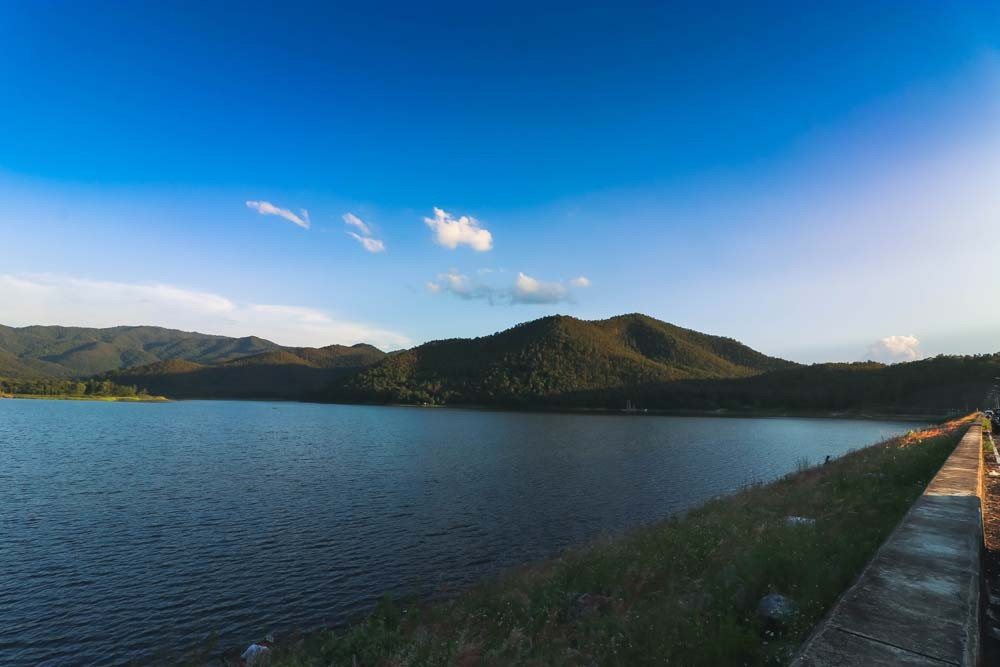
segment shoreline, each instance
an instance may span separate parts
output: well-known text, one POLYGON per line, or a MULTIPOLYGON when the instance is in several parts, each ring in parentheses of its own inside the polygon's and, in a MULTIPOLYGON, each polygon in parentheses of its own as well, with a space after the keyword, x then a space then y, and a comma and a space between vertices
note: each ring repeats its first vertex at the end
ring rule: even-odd
POLYGON ((780 410, 731 410, 727 409, 707 410, 683 409, 653 409, 633 411, 606 408, 516 407, 481 405, 457 405, 385 404, 359 403, 324 403, 339 405, 358 405, 437 409, 450 409, 482 411, 526 413, 547 413, 604 416, 655 417, 659 416, 680 417, 767 418, 793 418, 904 421, 931 423, 941 422, 956 418, 956 416, 942 413, 930 413, 926 414, 853 411, 802 411, 780 410))
POLYGON ((532 414, 568 414, 586 416, 743 418, 763 419, 768 418, 780 419, 785 418, 915 422, 926 423, 940 423, 958 418, 957 415, 940 412, 928 413, 900 413, 869 411, 847 411, 739 410, 652 409, 631 412, 619 409, 593 408, 504 406, 468 404, 434 404, 345 402, 323 401, 305 398, 248 397, 162 397, 167 401, 216 401, 294 403, 321 405, 440 410, 451 410, 532 414))
POLYGON ((267 397, 156 397, 156 400, 179 402, 188 401, 214 401, 292 403, 323 405, 440 410, 450 410, 534 414, 567 414, 589 416, 745 418, 763 419, 768 418, 792 418, 939 423, 955 419, 959 416, 942 412, 926 413, 903 413, 839 410, 835 411, 753 410, 737 410, 653 409, 634 411, 604 408, 595 408, 503 406, 480 404, 430 404, 396 403, 346 402, 323 401, 307 398, 267 397))
POLYGON ((6 394, 0 395, 0 399, 29 400, 56 400, 79 401, 116 402, 129 402, 156 403, 171 402, 171 399, 163 396, 104 396, 70 395, 20 394, 6 394))
POLYGON ((896 421, 909 421, 929 423, 939 423, 959 418, 961 415, 942 412, 916 413, 908 412, 904 413, 882 412, 875 410, 807 410, 759 409, 719 409, 709 410, 687 409, 652 409, 631 410, 593 407, 527 406, 517 406, 478 404, 437 404, 324 401, 306 398, 300 399, 198 399, 193 398, 176 400, 284 400, 325 405, 348 405, 376 407, 467 410, 490 412, 507 412, 527 414, 540 413, 571 414, 577 415, 649 417, 662 416, 750 418, 801 418, 896 421))
POLYGON ((491 412, 526 414, 561 414, 587 416, 734 418, 755 419, 812 419, 914 422, 935 424, 955 419, 957 415, 941 413, 900 413, 872 411, 837 410, 833 411, 818 410, 804 411, 773 409, 722 409, 708 410, 686 409, 646 409, 629 411, 622 409, 548 406, 511 406, 480 404, 433 404, 346 402, 322 401, 308 398, 280 397, 172 397, 157 395, 141 396, 106 396, 27 394, 0 394, 0 399, 91 401, 108 402, 137 402, 154 403, 196 401, 216 401, 286 403, 325 405, 491 412))

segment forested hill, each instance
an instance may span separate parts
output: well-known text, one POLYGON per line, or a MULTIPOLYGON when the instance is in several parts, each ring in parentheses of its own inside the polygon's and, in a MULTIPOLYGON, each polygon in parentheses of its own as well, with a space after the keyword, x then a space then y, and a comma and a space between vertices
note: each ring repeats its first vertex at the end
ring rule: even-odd
MULTIPOLYGON (((963 356, 939 356, 916 361, 888 365, 872 362, 814 364, 749 377, 714 380, 689 380, 632 387, 628 397, 649 408, 710 410, 737 410, 846 411, 884 413, 931 414, 964 413, 980 407, 1000 373, 1000 353, 963 356)), ((601 395, 584 393, 573 397, 577 405, 589 405, 602 399, 601 395)))
POLYGON ((801 365, 767 356, 729 338, 707 335, 634 313, 593 322, 552 315, 486 337, 434 341, 409 350, 387 354, 369 345, 286 348, 259 338, 230 338, 151 327, 118 327, 107 329, 52 327, 0 328, 0 375, 11 393, 51 393, 63 377, 108 384, 175 398, 274 398, 356 402, 462 404, 539 407, 622 408, 629 400, 641 408, 657 409, 936 412, 970 409, 978 404, 1000 374, 1000 355, 939 357, 889 366, 874 363, 801 365))
POLYGON ((371 345, 360 344, 352 346, 333 345, 321 348, 282 348, 214 364, 204 364, 176 359, 106 373, 99 378, 115 384, 140 387, 152 394, 178 398, 278 398, 293 399, 304 398, 344 378, 376 363, 387 355, 371 345))
POLYGON ((327 391, 322 397, 332 400, 362 400, 386 402, 476 404, 548 404, 575 403, 572 397, 586 394, 590 403, 603 406, 610 397, 618 397, 628 388, 688 379, 745 377, 769 371, 796 367, 794 363, 766 356, 730 338, 708 335, 662 322, 641 314, 631 314, 598 321, 585 321, 565 316, 552 316, 529 322, 483 338, 438 340, 390 356, 327 391))
POLYGON ((46 377, 61 378, 90 376, 112 370, 172 359, 180 359, 200 363, 217 363, 280 348, 277 344, 257 337, 232 338, 149 326, 125 326, 99 329, 95 328, 51 326, 33 326, 14 328, 0 325, 0 377, 17 378, 46 377))

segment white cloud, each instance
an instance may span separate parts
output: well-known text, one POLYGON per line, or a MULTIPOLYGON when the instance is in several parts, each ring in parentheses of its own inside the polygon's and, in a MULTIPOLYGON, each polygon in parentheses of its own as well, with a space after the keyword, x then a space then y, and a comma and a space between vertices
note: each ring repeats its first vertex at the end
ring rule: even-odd
MULTIPOLYGON (((442 273, 437 276, 436 282, 433 281, 426 283, 428 290, 436 293, 444 291, 460 297, 468 299, 475 298, 489 298, 490 288, 475 295, 477 288, 473 286, 468 277, 462 274, 456 269, 451 269, 446 273, 442 273)), ((486 286, 480 286, 482 289, 486 286)))
POLYGON ((262 215, 275 215, 283 218, 305 229, 309 229, 311 224, 308 211, 301 208, 298 215, 288 209, 278 207, 269 202, 263 201, 246 201, 246 206, 257 211, 262 215))
POLYGON ((427 289, 434 293, 445 292, 466 300, 484 299, 492 305, 498 302, 510 302, 509 290, 472 282, 468 276, 462 274, 456 269, 450 269, 447 273, 439 274, 436 280, 426 283, 427 289))
POLYGON ((385 246, 383 241, 360 235, 353 232, 348 232, 348 234, 357 240, 368 252, 377 253, 385 251, 385 246))
POLYGON ((477 251, 487 251, 492 249, 493 241, 491 233, 486 229, 481 227, 479 221, 470 216, 462 216, 457 219, 449 213, 439 208, 433 207, 434 218, 424 217, 424 221, 435 234, 435 240, 438 244, 450 249, 454 249, 460 245, 467 245, 477 251))
POLYGON ((147 284, 104 281, 48 274, 34 275, 0 275, 0 322, 9 325, 55 324, 69 326, 104 327, 124 325, 152 325, 239 337, 255 335, 286 345, 311 346, 368 342, 384 349, 392 349, 409 346, 411 341, 403 334, 364 323, 336 318, 323 310, 296 306, 242 302, 213 293, 154 283, 147 284))
POLYGON ((586 277, 582 275, 578 277, 570 280, 569 283, 571 286, 585 288, 591 286, 591 281, 586 277))
POLYGON ((345 223, 358 229, 361 234, 349 231, 348 234, 359 242, 367 252, 375 253, 384 252, 386 248, 383 241, 371 237, 372 230, 370 226, 358 217, 352 213, 348 212, 341 217, 345 223))
POLYGON ((461 274, 455 269, 451 269, 447 274, 440 274, 438 278, 443 281, 451 289, 455 291, 468 291, 468 277, 461 274))
MULTIPOLYGON (((447 293, 466 300, 482 299, 488 301, 491 305, 502 304, 553 304, 561 302, 572 302, 573 294, 569 287, 562 282, 550 282, 539 280, 520 272, 513 285, 499 286, 476 282, 454 268, 445 273, 439 274, 435 281, 426 283, 427 290, 434 293, 447 293)), ((569 286, 584 286, 575 281, 569 281, 569 286)))
POLYGON ((562 283, 540 281, 519 271, 512 294, 514 303, 523 303, 546 304, 557 303, 568 299, 569 294, 567 289, 562 283))
POLYGON ((923 356, 918 348, 919 341, 914 335, 893 335, 881 339, 868 346, 865 352, 865 359, 887 363, 893 363, 918 360, 923 356))
POLYGON ((346 212, 342 217, 343 221, 347 224, 355 227, 365 236, 371 236, 371 230, 369 226, 357 216, 350 212, 346 212))

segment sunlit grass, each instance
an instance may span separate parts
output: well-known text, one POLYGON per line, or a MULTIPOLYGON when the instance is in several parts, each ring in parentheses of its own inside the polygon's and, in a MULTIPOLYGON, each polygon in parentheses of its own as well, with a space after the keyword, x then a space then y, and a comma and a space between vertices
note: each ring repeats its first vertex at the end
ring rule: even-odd
POLYGON ((167 401, 167 398, 160 396, 151 396, 147 395, 139 396, 113 396, 91 395, 57 394, 8 394, 1 397, 4 398, 42 400, 62 400, 85 401, 126 402, 156 402, 167 401))

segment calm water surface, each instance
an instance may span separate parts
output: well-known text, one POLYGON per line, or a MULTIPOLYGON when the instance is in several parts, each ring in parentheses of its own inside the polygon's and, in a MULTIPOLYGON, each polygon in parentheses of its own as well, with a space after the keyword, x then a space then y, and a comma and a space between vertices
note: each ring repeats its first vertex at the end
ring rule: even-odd
POLYGON ((148 657, 165 647, 189 646, 217 636, 224 646, 240 645, 267 632, 340 623, 368 609, 382 593, 431 595, 460 586, 504 567, 554 554, 567 546, 684 510, 753 481, 777 478, 805 458, 814 463, 916 427, 912 422, 564 415, 258 402, 181 402, 158 404, 0 400, 0 665, 119 664, 148 657))

